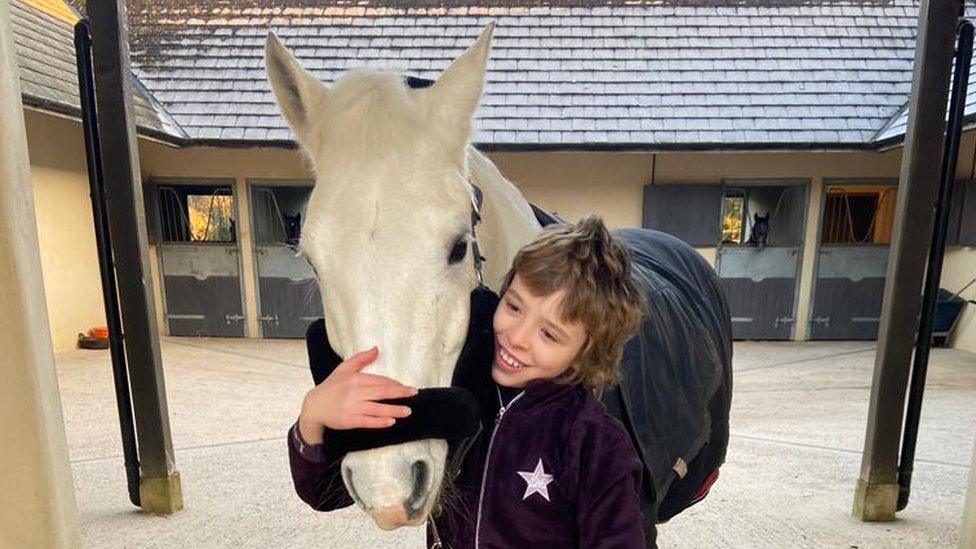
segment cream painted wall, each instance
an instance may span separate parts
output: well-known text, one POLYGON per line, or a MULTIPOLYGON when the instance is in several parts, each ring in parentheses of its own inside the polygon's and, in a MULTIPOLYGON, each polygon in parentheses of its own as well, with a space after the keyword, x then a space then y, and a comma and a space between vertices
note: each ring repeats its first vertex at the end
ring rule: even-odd
MULTIPOLYGON (((955 293, 976 277, 976 247, 954 247, 947 250, 943 273, 941 280, 941 286, 955 293)), ((966 304, 953 334, 950 346, 976 353, 976 305, 966 304)), ((976 300, 976 282, 959 296, 965 299, 976 300)))
MULTIPOLYGON (((976 247, 950 247, 946 252, 940 286, 954 292, 958 291, 971 280, 976 277, 976 247)), ((965 350, 976 353, 976 305, 966 304, 956 327, 952 339, 948 342, 951 347, 965 350)), ((962 136, 960 157, 958 161, 957 178, 976 179, 976 136, 971 132, 962 136)), ((960 295, 966 299, 976 299, 976 282, 960 295)))
MULTIPOLYGON (((740 153, 649 153, 645 152, 539 153, 497 152, 488 154, 504 175, 517 185, 529 201, 572 221, 590 212, 601 214, 612 228, 640 226, 644 184, 719 183, 727 179, 803 178, 811 180, 805 231, 806 239, 801 267, 796 339, 805 339, 818 241, 822 185, 825 179, 878 178, 897 178, 900 167, 900 148, 881 153, 868 152, 740 153)), ((267 149, 224 149, 201 147, 179 150, 143 140, 140 149, 145 177, 206 177, 235 179, 238 195, 243 191, 242 180, 249 178, 305 179, 313 176, 300 152, 293 150, 267 149)), ((973 176, 975 135, 964 135, 958 177, 973 176)), ((245 256, 250 253, 249 227, 242 223, 240 228, 245 282, 253 279, 253 265, 245 256)), ((246 284, 245 302, 249 318, 257 315, 254 284, 246 284)), ((962 255, 949 254, 946 271, 970 268, 962 255)), ((717 248, 699 248, 703 256, 714 266, 717 248)), ((248 333, 253 337, 258 333, 250 323, 248 333)), ((244 196, 240 196, 239 208, 245 208, 244 196)))
MULTIPOLYGON (((901 149, 878 153, 651 153, 647 152, 539 153, 496 152, 488 154, 504 175, 514 182, 530 201, 573 221, 590 212, 601 214, 612 228, 640 226, 644 184, 719 183, 727 179, 773 178, 808 178, 811 182, 798 301, 796 339, 805 339, 816 257, 822 181, 831 178, 898 178, 901 149)), ((56 352, 74 348, 77 333, 105 323, 100 286, 81 129, 78 122, 25 109, 43 271, 53 344, 56 352)), ((245 193, 248 178, 307 179, 313 176, 300 151, 276 149, 239 149, 200 147, 178 149, 150 141, 139 140, 143 177, 204 177, 234 179, 243 221, 248 215, 245 193)), ((248 335, 255 338, 259 334, 249 223, 239 223, 248 335)), ((956 175, 961 178, 976 178, 976 132, 964 136, 956 175)), ((943 287, 973 270, 972 256, 962 250, 947 254, 943 287)), ((954 345, 965 346, 976 337, 972 311, 967 311, 954 345)), ((155 291, 158 324, 164 332, 162 292, 155 291)), ((698 251, 714 266, 718 249, 705 246, 698 251)), ((161 288, 157 261, 152 263, 157 288, 161 288)))
POLYGON ((18 79, 17 52, 13 42, 8 4, 2 3, 0 7, 0 348, 4 353, 0 365, 0 439, 4 447, 0 454, 0 547, 34 547, 56 549, 81 547, 82 541, 50 332, 50 320, 45 302, 36 210, 20 84, 18 79))
POLYGON ((159 177, 203 177, 232 179, 237 177, 298 179, 311 177, 311 170, 301 153, 296 150, 274 149, 246 149, 199 147, 179 149, 153 142, 139 140, 140 162, 144 178, 159 177))
POLYGON ((80 123, 25 109, 25 116, 42 266, 53 347, 56 352, 75 349, 77 334, 93 326, 105 324, 104 312, 84 149, 80 123))
POLYGON ((652 157, 645 153, 555 153, 493 153, 489 154, 503 175, 517 185, 527 199, 538 206, 557 213, 566 220, 575 222, 586 213, 601 214, 610 228, 637 227, 641 225, 643 184, 650 180, 652 157))

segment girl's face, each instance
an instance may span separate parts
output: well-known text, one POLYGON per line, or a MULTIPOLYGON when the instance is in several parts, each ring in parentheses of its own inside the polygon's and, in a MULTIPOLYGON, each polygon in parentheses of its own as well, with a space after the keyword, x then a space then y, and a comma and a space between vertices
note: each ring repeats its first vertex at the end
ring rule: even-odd
POLYGON ((586 329, 582 322, 569 323, 561 319, 560 308, 565 293, 562 289, 550 295, 541 298, 531 294, 516 274, 493 316, 493 326, 495 334, 495 354, 492 366, 492 379, 501 386, 521 388, 534 379, 554 379, 566 372, 586 341, 586 329))

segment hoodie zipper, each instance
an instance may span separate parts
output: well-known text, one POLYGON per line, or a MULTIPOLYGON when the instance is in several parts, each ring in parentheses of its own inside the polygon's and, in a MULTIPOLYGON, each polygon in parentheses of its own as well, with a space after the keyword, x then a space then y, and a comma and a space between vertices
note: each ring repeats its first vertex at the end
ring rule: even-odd
POLYGON ((490 463, 492 446, 499 426, 503 416, 508 409, 520 398, 525 394, 524 390, 519 393, 509 402, 508 406, 504 406, 502 402, 500 391, 496 384, 496 391, 498 396, 500 407, 495 419, 493 428, 488 447, 481 483, 478 505, 475 538, 475 549, 480 546, 480 528, 484 495, 487 475, 490 463))

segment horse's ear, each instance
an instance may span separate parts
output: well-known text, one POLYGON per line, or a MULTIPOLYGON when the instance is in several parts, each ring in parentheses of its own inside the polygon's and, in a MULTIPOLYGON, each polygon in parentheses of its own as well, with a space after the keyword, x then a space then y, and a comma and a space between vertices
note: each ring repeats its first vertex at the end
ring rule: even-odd
POLYGON ((313 138, 314 132, 311 126, 310 113, 321 112, 329 92, 328 88, 312 75, 300 67, 296 60, 273 32, 269 32, 266 40, 265 55, 267 74, 278 104, 284 116, 301 144, 307 148, 314 148, 313 138))
POLYGON ((460 140, 466 143, 470 132, 471 120, 479 103, 483 89, 486 66, 490 50, 491 39, 495 22, 490 22, 483 30, 475 43, 452 63, 441 75, 430 91, 431 110, 438 116, 448 129, 460 131, 462 135, 460 140))

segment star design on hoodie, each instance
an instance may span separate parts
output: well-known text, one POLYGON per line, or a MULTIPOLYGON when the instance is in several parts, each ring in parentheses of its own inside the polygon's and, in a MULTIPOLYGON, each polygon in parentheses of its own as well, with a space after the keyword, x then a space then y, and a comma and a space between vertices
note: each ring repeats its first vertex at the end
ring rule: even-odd
POLYGON ((551 502, 548 491, 548 485, 554 481, 553 475, 545 473, 541 458, 540 458, 533 472, 517 472, 520 477, 528 483, 523 497, 523 501, 533 494, 537 493, 547 500, 551 502))

